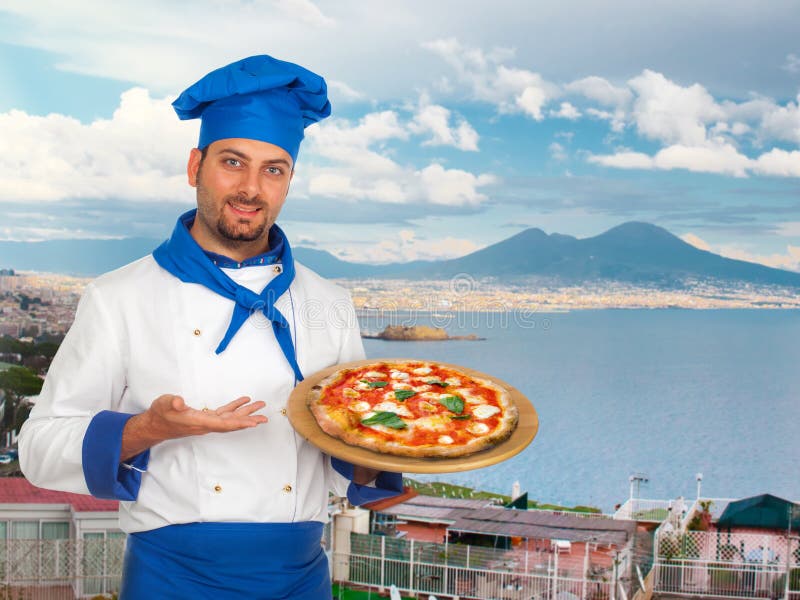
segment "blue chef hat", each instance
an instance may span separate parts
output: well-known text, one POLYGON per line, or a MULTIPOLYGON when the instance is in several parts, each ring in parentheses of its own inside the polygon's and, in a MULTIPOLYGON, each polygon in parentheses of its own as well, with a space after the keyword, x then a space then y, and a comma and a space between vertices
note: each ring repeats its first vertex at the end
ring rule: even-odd
POLYGON ((274 144, 286 150, 295 162, 305 127, 330 115, 330 110, 325 79, 299 65, 275 59, 265 54, 243 59, 213 71, 185 90, 172 104, 181 120, 201 118, 201 128, 198 146, 201 150, 218 139, 235 138, 254 139, 274 144))

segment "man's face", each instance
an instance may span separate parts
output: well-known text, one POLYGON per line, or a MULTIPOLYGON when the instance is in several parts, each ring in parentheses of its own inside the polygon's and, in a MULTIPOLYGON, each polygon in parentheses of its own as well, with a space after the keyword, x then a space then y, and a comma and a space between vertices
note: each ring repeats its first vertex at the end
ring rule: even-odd
POLYGON ((216 141, 209 145, 204 159, 199 149, 191 150, 187 170, 190 184, 197 189, 197 217, 190 232, 200 246, 207 250, 228 255, 240 260, 267 250, 268 232, 275 221, 286 198, 293 173, 291 156, 284 150, 272 144, 248 139, 232 138, 216 141))

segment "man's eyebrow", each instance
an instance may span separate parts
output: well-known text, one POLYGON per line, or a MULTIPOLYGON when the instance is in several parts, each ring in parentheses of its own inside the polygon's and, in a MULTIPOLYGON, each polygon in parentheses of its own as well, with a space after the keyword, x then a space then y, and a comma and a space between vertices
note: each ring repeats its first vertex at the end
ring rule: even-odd
POLYGON ((219 151, 219 154, 228 153, 232 154, 238 157, 246 160, 250 160, 250 157, 246 154, 240 151, 230 148, 224 148, 219 151))
MULTIPOLYGON (((219 154, 229 153, 234 155, 242 159, 250 161, 251 157, 244 153, 240 151, 230 148, 224 148, 219 151, 219 154)), ((262 161, 262 164, 282 164, 291 170, 292 166, 291 163, 287 160, 283 158, 276 158, 272 159, 269 159, 262 161)))
POLYGON ((286 166, 288 168, 292 168, 292 166, 289 161, 283 158, 276 158, 274 159, 270 159, 263 161, 263 164, 282 164, 286 166))

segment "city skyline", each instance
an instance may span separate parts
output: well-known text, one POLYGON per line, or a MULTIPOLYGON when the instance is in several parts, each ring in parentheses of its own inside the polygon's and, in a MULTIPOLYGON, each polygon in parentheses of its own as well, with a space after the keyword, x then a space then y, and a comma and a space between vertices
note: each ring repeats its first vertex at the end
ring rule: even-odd
POLYGON ((167 236, 177 214, 193 206, 193 194, 183 175, 188 149, 196 143, 197 123, 179 122, 168 104, 184 87, 209 70, 248 54, 267 53, 306 65, 327 77, 335 116, 307 131, 290 197, 280 221, 295 244, 325 249, 350 262, 381 262, 461 256, 530 227, 586 238, 627 220, 642 220, 666 227, 694 245, 727 256, 800 271, 800 204, 797 200, 800 171, 800 45, 795 40, 800 17, 791 2, 662 3, 643 9, 634 2, 617 2, 611 7, 577 1, 533 6, 507 0, 496 3, 380 3, 230 0, 162 5, 152 1, 113 7, 86 1, 63 6, 8 1, 0 9, 0 146, 0 240, 167 236))

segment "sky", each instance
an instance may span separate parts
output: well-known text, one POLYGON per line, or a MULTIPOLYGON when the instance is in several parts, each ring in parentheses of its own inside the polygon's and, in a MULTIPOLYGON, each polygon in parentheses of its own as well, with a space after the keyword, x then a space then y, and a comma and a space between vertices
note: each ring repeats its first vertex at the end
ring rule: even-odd
POLYGON ((326 250, 345 260, 376 263, 461 256, 531 227, 586 238, 629 220, 661 225, 690 243, 722 255, 800 271, 800 8, 795 1, 692 0, 599 2, 588 0, 399 1, 223 0, 108 2, 97 0, 0 0, 0 240, 29 240, 168 236, 177 216, 194 205, 194 191, 185 180, 187 153, 197 142, 198 122, 178 120, 170 105, 180 92, 207 72, 248 55, 265 54, 301 64, 327 78, 333 116, 306 129, 289 198, 278 220, 294 244, 326 250))

